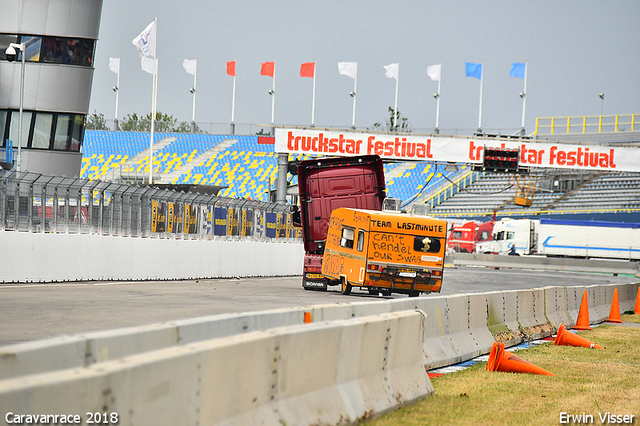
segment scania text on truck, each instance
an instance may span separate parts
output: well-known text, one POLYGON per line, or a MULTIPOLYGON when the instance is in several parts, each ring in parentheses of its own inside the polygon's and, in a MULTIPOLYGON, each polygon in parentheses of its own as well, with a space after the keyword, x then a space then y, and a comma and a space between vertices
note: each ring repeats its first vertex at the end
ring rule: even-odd
POLYGON ((364 209, 376 211, 381 210, 385 194, 384 172, 382 159, 376 155, 354 157, 334 158, 320 158, 302 161, 297 168, 300 207, 298 212, 294 212, 294 225, 301 226, 305 252, 303 270, 302 286, 307 290, 326 290, 328 281, 322 274, 322 261, 330 216, 333 210, 342 207, 364 209))
POLYGON ((447 221, 421 216, 412 216, 396 211, 376 211, 347 208, 338 208, 332 212, 328 230, 322 265, 322 274, 332 283, 339 284, 343 294, 350 294, 352 287, 366 288, 370 293, 388 295, 395 293, 407 294, 411 297, 418 296, 420 292, 439 292, 442 284, 446 243, 447 221))

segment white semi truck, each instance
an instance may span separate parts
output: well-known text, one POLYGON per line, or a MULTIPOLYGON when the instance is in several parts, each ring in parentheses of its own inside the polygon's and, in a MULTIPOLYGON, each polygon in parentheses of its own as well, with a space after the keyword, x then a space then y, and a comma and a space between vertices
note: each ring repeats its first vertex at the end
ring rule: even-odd
POLYGON ((515 253, 522 255, 536 255, 598 258, 640 259, 640 223, 633 223, 593 221, 564 220, 543 218, 539 220, 504 218, 495 222, 492 233, 493 240, 476 244, 476 252, 481 253, 490 253, 509 254, 512 250, 512 244, 515 249, 515 253))

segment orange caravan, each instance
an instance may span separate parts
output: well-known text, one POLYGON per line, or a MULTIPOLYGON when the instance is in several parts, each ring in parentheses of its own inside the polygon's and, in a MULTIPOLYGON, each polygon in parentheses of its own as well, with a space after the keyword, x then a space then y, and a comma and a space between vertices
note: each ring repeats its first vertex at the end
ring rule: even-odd
POLYGON ((343 294, 350 294, 352 287, 367 288, 371 294, 381 293, 386 296, 395 293, 407 294, 411 297, 418 296, 420 292, 440 292, 443 276, 447 225, 446 221, 423 216, 415 216, 389 211, 377 211, 347 208, 338 208, 333 211, 330 218, 322 265, 322 274, 331 282, 340 283, 343 294))

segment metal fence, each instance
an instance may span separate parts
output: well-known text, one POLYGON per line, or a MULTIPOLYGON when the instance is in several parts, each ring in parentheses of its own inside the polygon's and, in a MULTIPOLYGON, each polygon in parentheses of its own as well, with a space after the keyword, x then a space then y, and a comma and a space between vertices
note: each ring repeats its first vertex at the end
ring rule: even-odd
POLYGON ((213 239, 291 242, 301 238, 301 229, 293 227, 291 214, 288 205, 210 195, 103 181, 51 176, 27 172, 10 172, 0 177, 0 229, 28 232, 92 234, 110 236, 141 237, 204 240, 213 239))

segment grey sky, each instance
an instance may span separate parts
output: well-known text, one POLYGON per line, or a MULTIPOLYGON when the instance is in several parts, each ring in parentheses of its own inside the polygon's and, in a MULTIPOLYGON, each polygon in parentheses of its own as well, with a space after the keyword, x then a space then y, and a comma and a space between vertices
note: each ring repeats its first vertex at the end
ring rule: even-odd
POLYGON ((226 74, 226 61, 237 59, 236 123, 269 123, 271 119, 270 77, 260 76, 260 63, 276 60, 276 124, 309 125, 311 120, 312 79, 299 77, 300 63, 316 61, 316 126, 351 126, 353 79, 338 74, 338 61, 359 61, 356 126, 364 127, 383 120, 394 102, 395 80, 385 78, 384 65, 399 61, 399 110, 415 129, 433 129, 435 124, 437 84, 426 75, 426 67, 442 62, 442 77, 440 129, 473 129, 477 128, 480 80, 465 77, 464 62, 484 62, 483 128, 515 131, 521 124, 523 79, 508 77, 512 62, 529 62, 526 131, 534 131, 535 117, 600 115, 601 106, 600 93, 605 93, 604 114, 640 114, 640 2, 636 0, 594 1, 486 1, 418 0, 376 1, 206 0, 104 0, 90 110, 103 113, 107 119, 113 119, 115 104, 115 75, 108 68, 109 57, 121 57, 120 118, 134 112, 145 114, 151 111, 151 76, 141 70, 139 56, 131 41, 157 16, 159 61, 158 110, 184 121, 191 121, 193 77, 182 69, 182 60, 198 58, 196 122, 230 123, 231 113, 232 78, 226 74))

